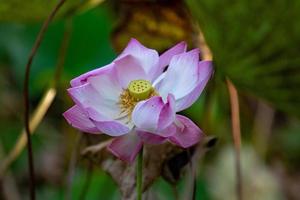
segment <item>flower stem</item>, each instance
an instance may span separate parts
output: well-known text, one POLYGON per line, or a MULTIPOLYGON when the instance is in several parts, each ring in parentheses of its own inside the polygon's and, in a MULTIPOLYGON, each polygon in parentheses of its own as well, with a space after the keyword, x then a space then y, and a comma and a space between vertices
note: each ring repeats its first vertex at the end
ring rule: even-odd
POLYGON ((27 144, 29 175, 30 180, 29 185, 29 190, 30 198, 31 200, 35 200, 35 178, 34 167, 33 152, 31 138, 31 128, 29 124, 30 119, 29 100, 29 89, 30 71, 33 60, 39 48, 41 43, 50 23, 56 14, 57 12, 64 3, 67 0, 59 0, 59 1, 53 9, 47 18, 44 22, 36 39, 33 47, 30 54, 26 65, 24 83, 23 93, 24 109, 24 120, 27 143, 27 144))
POLYGON ((137 163, 137 171, 136 182, 137 196, 137 200, 142 200, 142 187, 143 171, 143 147, 142 147, 139 153, 137 163))
POLYGON ((232 130, 233 142, 234 140, 235 154, 236 174, 236 185, 237 199, 239 200, 243 200, 243 189, 242 180, 241 163, 240 159, 241 141, 240 119, 239 112, 239 105, 238 94, 236 89, 232 82, 227 78, 227 83, 229 94, 231 106, 231 112, 232 130))

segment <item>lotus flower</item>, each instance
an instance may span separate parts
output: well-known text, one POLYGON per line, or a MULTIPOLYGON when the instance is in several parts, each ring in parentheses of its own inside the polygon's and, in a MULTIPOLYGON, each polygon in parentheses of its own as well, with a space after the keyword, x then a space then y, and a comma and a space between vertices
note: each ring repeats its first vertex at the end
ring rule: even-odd
POLYGON ((199 61, 199 50, 196 49, 186 52, 186 43, 182 42, 168 50, 159 56, 155 50, 147 48, 132 38, 128 45, 118 57, 111 63, 107 65, 91 71, 71 80, 71 88, 67 89, 69 94, 76 104, 62 115, 74 127, 84 132, 98 134, 106 134, 110 136, 115 137, 112 142, 108 147, 111 152, 120 159, 129 162, 133 161, 144 143, 159 144, 167 140, 184 148, 197 144, 203 135, 202 131, 188 118, 176 113, 181 111, 191 106, 197 99, 200 95, 212 74, 212 65, 211 61, 199 61))

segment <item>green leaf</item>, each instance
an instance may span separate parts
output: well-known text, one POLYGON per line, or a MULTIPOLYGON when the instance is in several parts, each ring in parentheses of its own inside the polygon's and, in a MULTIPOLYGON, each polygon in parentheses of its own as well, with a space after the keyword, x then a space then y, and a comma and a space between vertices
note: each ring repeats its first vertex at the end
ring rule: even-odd
POLYGON ((240 91, 245 91, 253 95, 264 99, 271 103, 274 107, 300 117, 300 94, 299 90, 300 86, 300 59, 299 55, 300 51, 300 2, 296 0, 285 1, 281 0, 262 1, 256 0, 251 1, 245 0, 234 1, 226 0, 221 1, 211 0, 188 0, 187 3, 199 22, 201 28, 208 44, 212 51, 217 75, 223 77, 229 77, 240 91))

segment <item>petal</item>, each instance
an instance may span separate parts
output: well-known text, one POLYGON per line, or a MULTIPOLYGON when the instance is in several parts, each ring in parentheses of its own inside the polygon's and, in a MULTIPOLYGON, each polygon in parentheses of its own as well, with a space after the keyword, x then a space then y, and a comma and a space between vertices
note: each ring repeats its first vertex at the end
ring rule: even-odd
POLYGON ((63 115, 69 124, 74 127, 84 132, 93 133, 100 133, 100 132, 96 127, 94 123, 89 119, 84 110, 82 110, 79 106, 75 105, 65 112, 64 111, 63 115))
POLYGON ((121 117, 115 120, 109 120, 107 119, 98 112, 95 110, 91 108, 87 108, 86 110, 91 120, 100 131, 108 135, 113 136, 120 136, 128 133, 132 130, 133 126, 133 124, 126 118, 125 120, 125 117, 121 117))
POLYGON ((158 128, 158 130, 163 130, 168 127, 168 126, 174 122, 176 113, 175 112, 175 99, 173 95, 171 94, 169 94, 167 98, 167 103, 163 106, 159 115, 158 128))
POLYGON ((179 43, 173 47, 164 52, 159 58, 159 67, 160 75, 164 70, 167 65, 168 66, 173 56, 186 52, 187 46, 187 44, 185 42, 181 42, 179 43))
POLYGON ((110 152, 120 159, 127 162, 132 163, 135 159, 143 144, 141 140, 137 135, 136 133, 132 132, 130 133, 120 137, 118 137, 112 141, 112 143, 107 147, 110 152))
POLYGON ((139 102, 134 109, 132 115, 132 120, 136 127, 141 130, 151 132, 155 134, 159 134, 159 130, 160 131, 166 127, 168 127, 173 121, 175 117, 174 102, 174 98, 171 94, 167 97, 167 101, 165 104, 160 96, 155 96, 147 100, 139 102))
POLYGON ((151 81, 152 80, 154 79, 153 75, 154 76, 158 70, 159 62, 159 56, 157 52, 157 51, 148 48, 144 46, 138 41, 137 40, 132 38, 128 44, 127 46, 116 60, 123 57, 127 55, 130 55, 137 59, 141 66, 151 81))
POLYGON ((88 78, 90 77, 97 76, 104 74, 105 74, 109 71, 110 71, 113 66, 113 62, 112 64, 107 65, 93 70, 79 76, 73 79, 72 79, 70 83, 72 87, 74 87, 82 85, 86 83, 88 78))
POLYGON ((107 121, 94 121, 93 119, 93 122, 100 131, 110 136, 120 136, 129 133, 131 129, 127 126, 126 126, 115 120, 107 121))
POLYGON ((117 102, 104 98, 94 89, 90 83, 86 83, 80 86, 68 89, 68 91, 75 103, 85 111, 90 119, 100 131, 108 135, 113 136, 117 136, 122 135, 127 133, 131 130, 133 125, 129 123, 127 125, 125 117, 121 115, 121 111, 117 103, 117 102))
POLYGON ((147 76, 144 70, 141 66, 140 62, 134 57, 130 55, 127 55, 115 61, 115 68, 118 78, 119 81, 121 85, 124 89, 128 87, 129 83, 133 80, 143 79, 144 80, 150 80, 147 76))
POLYGON ((164 99, 170 93, 172 93, 176 100, 181 98, 194 89, 196 84, 198 80, 198 72, 199 52, 200 51, 197 49, 184 53, 173 56, 165 76, 160 85, 159 83, 157 88, 159 93, 164 99))
POLYGON ((87 80, 96 91, 100 94, 103 99, 110 100, 111 100, 118 103, 120 95, 122 92, 122 88, 118 80, 118 77, 115 68, 111 68, 110 70, 107 70, 107 72, 100 75, 92 76, 88 77, 87 80))
POLYGON ((135 107, 132 114, 132 120, 135 125, 136 126, 140 129, 146 131, 155 132, 157 129, 159 117, 159 113, 161 112, 162 108, 164 105, 162 98, 158 96, 155 96, 147 100, 139 102, 135 107))
POLYGON ((138 136, 139 136, 144 143, 155 144, 161 144, 165 142, 167 138, 168 137, 163 137, 156 134, 151 133, 143 131, 137 131, 138 136))
POLYGON ((192 91, 181 98, 176 100, 176 112, 179 112, 191 106, 199 97, 206 85, 208 81, 211 77, 213 72, 212 62, 210 61, 201 61, 200 63, 199 61, 198 81, 195 87, 192 91))
POLYGON ((186 52, 187 46, 188 45, 184 42, 181 42, 179 43, 173 47, 169 49, 162 54, 159 59, 159 63, 158 78, 156 78, 153 84, 154 87, 160 87, 156 85, 160 83, 161 83, 163 78, 165 77, 165 73, 162 73, 169 64, 173 56, 186 52))
POLYGON ((105 119, 115 119, 120 117, 120 110, 119 106, 116 102, 109 99, 105 99, 90 83, 86 83, 83 85, 81 85, 77 87, 69 88, 68 91, 69 94, 72 98, 74 102, 82 108, 86 109, 87 108, 91 108, 95 110, 105 117, 105 119))
POLYGON ((157 77, 153 83, 152 82, 153 87, 157 89, 158 88, 160 88, 164 78, 165 78, 166 74, 166 72, 164 72, 158 76, 158 79, 157 77))
POLYGON ((191 120, 184 116, 180 115, 176 115, 176 122, 172 125, 175 125, 177 129, 176 133, 169 137, 168 139, 172 142, 184 148, 187 148, 192 146, 199 142, 200 140, 203 136, 204 135, 201 129, 191 121, 191 120))

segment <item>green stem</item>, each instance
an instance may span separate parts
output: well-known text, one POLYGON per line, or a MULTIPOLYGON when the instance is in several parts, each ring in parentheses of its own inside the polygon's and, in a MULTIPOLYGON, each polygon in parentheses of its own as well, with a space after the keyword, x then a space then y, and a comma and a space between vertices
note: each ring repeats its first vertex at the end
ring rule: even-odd
POLYGON ((142 200, 142 186, 143 170, 143 147, 142 147, 140 152, 139 153, 137 163, 137 171, 136 182, 137 196, 137 200, 142 200))

